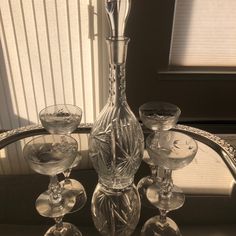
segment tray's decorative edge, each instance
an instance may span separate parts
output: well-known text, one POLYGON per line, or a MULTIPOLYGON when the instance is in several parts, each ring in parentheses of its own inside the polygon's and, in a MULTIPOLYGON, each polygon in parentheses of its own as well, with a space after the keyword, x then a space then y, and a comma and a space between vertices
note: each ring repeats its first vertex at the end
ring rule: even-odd
POLYGON ((25 126, 14 129, 1 133, 0 134, 0 142, 4 140, 5 139, 9 138, 13 136, 19 135, 19 134, 35 130, 42 129, 44 128, 40 125, 27 125, 29 126, 25 126))
MULTIPOLYGON (((37 125, 30 125, 21 127, 0 133, 0 149, 13 142, 19 137, 19 138, 29 133, 41 130, 42 131, 44 130, 43 126, 39 124, 35 124, 37 125)), ((90 123, 82 123, 84 124, 80 124, 80 126, 76 129, 79 131, 81 131, 86 130, 88 133, 93 125, 90 123)))
POLYGON ((194 133, 195 134, 202 136, 212 141, 220 146, 227 154, 236 166, 236 150, 233 146, 223 139, 215 135, 203 130, 194 127, 182 125, 177 124, 175 128, 181 130, 194 133))
MULTIPOLYGON (((215 135, 203 130, 193 127, 179 124, 174 128, 188 132, 194 133, 198 135, 202 136, 212 141, 220 146, 227 154, 235 165, 236 167, 236 149, 226 141, 215 135)), ((30 133, 38 130, 42 130, 44 129, 41 124, 37 124, 35 125, 31 125, 25 126, 7 131, 2 133, 0 133, 0 149, 2 148, 16 139, 27 133, 30 133), (5 141, 8 140, 8 142, 5 141)), ((86 130, 86 132, 89 132, 92 126, 92 123, 82 123, 77 129, 77 131, 81 131, 86 130)))

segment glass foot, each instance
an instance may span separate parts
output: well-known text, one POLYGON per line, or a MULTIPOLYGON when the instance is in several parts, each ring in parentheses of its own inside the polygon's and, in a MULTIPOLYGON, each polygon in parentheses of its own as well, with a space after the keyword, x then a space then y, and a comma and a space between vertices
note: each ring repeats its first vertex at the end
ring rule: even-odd
POLYGON ((143 178, 138 182, 137 187, 140 197, 141 201, 143 206, 150 208, 156 208, 150 202, 147 198, 147 190, 151 185, 152 187, 158 189, 155 191, 159 191, 160 187, 160 184, 154 180, 151 176, 147 176, 143 178))
POLYGON ((170 211, 175 210, 183 206, 185 200, 185 196, 182 190, 178 187, 174 185, 171 191, 168 195, 165 195, 161 194, 161 189, 157 189, 154 185, 151 185, 147 190, 147 198, 155 207, 161 209, 159 210, 163 210, 170 211))
POLYGON ((77 227, 72 224, 64 222, 63 222, 61 227, 56 227, 56 225, 55 225, 50 228, 49 229, 44 235, 45 236, 82 236, 81 232, 77 229, 77 227))
POLYGON ((154 236, 158 235, 163 236, 181 236, 180 230, 179 229, 177 225, 174 221, 167 217, 166 219, 167 220, 163 222, 161 221, 159 216, 155 216, 155 217, 150 218, 144 225, 141 231, 141 236, 154 236))
POLYGON ((83 208, 87 201, 87 197, 86 192, 82 184, 78 181, 74 179, 67 179, 60 182, 61 186, 63 186, 63 188, 69 191, 71 191, 71 194, 76 198, 76 202, 74 206, 70 212, 68 213, 73 213, 83 208))
POLYGON ((50 195, 49 191, 47 191, 41 194, 37 199, 35 205, 37 210, 39 214, 45 217, 47 217, 54 218, 63 216, 69 212, 74 206, 76 201, 76 199, 69 189, 68 190, 64 189, 61 193, 62 199, 61 201, 55 204, 50 201, 50 195))

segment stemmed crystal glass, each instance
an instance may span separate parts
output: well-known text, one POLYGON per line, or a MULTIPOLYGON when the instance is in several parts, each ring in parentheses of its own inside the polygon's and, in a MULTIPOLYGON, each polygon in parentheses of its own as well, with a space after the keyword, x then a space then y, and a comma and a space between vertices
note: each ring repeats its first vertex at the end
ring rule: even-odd
POLYGON ((188 135, 175 131, 166 131, 159 133, 158 138, 153 133, 146 139, 147 151, 155 166, 160 166, 165 170, 165 174, 162 183, 161 188, 157 189, 150 186, 147 190, 147 198, 155 207, 159 208, 160 212, 160 216, 156 216, 150 219, 144 224, 141 235, 151 236, 153 235, 176 236, 180 236, 181 234, 177 226, 174 221, 167 217, 167 213, 172 210, 178 209, 184 204, 185 198, 183 191, 180 188, 173 184, 172 175, 172 171, 182 168, 186 166, 192 161, 195 156, 197 152, 198 147, 196 141, 188 135))
MULTIPOLYGON (((175 105, 167 102, 151 101, 153 102, 148 102, 144 104, 139 107, 139 115, 141 120, 145 126, 154 132, 149 136, 157 140, 160 133, 164 131, 169 130, 175 126, 181 113, 180 108, 175 105)), ((149 165, 152 174, 143 178, 139 181, 137 186, 140 196, 142 202, 145 206, 153 208, 153 206, 147 198, 146 193, 147 189, 151 186, 158 191, 160 188, 164 173, 164 169, 160 166, 154 165, 153 161, 148 155, 144 155, 143 161, 149 165)))
MULTIPOLYGON (((48 190, 44 192, 37 198, 36 203, 36 208, 40 215, 46 217, 50 217, 55 219, 56 225, 52 227, 46 232, 45 236, 49 236, 50 235, 54 236, 58 235, 69 236, 73 227, 71 224, 62 222, 62 217, 71 210, 74 206, 76 200, 72 192, 66 189, 61 186, 58 180, 57 175, 65 170, 70 167, 76 157, 78 150, 78 146, 77 141, 73 138, 69 136, 65 135, 64 136, 55 134, 46 135, 34 138, 25 145, 23 151, 24 156, 32 169, 39 174, 46 175, 50 176, 50 181, 49 185, 48 190)), ((76 236, 81 236, 80 232, 77 230, 76 236)))
MULTIPOLYGON (((58 104, 56 105, 49 106, 40 111, 39 116, 41 122, 43 126, 49 133, 54 134, 59 134, 63 135, 65 134, 70 135, 79 125, 81 121, 82 117, 82 110, 78 107, 74 105, 68 104, 58 104)), ((70 213, 80 210, 85 204, 87 200, 87 196, 84 188, 82 184, 78 181, 74 179, 69 178, 72 168, 76 167, 81 159, 81 156, 78 152, 74 161, 70 167, 66 169, 63 173, 66 179, 60 183, 66 189, 71 190, 76 197, 76 203, 74 207, 70 213)))

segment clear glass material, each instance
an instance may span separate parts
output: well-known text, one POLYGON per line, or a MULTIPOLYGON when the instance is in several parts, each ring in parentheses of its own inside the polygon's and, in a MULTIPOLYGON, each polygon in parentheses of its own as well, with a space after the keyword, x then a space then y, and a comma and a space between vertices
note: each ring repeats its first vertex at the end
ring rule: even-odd
POLYGON ((151 173, 150 175, 144 177, 138 182, 137 187, 140 197, 141 201, 143 206, 150 208, 156 208, 150 202, 147 198, 147 191, 150 186, 153 188, 158 188, 158 190, 161 186, 162 181, 164 173, 164 171, 162 168, 158 168, 149 162, 148 161, 151 173))
MULTIPOLYGON (((149 136, 149 139, 154 137, 158 138, 160 132, 171 129, 175 126, 177 122, 181 112, 179 108, 175 105, 167 102, 152 101, 144 104, 139 107, 139 112, 140 118, 143 123, 147 128, 151 129, 154 133, 149 136)), ((144 205, 148 207, 153 208, 153 206, 147 198, 147 189, 151 186, 152 190, 156 189, 158 191, 161 187, 162 182, 164 174, 164 169, 156 164, 155 166, 149 155, 144 155, 143 161, 149 165, 152 174, 141 179, 137 185, 141 200, 144 205)))
MULTIPOLYGON (((82 109, 74 105, 68 104, 57 104, 55 105, 49 106, 40 111, 39 116, 41 122, 43 126, 49 133, 54 134, 71 134, 79 125, 81 121, 82 117, 82 109)), ((82 184, 78 181, 74 179, 70 179, 69 177, 71 173, 72 168, 76 167, 81 159, 81 155, 78 153, 76 157, 70 167, 63 172, 65 179, 64 181, 60 182, 64 189, 70 190, 76 198, 76 203, 73 209, 70 213, 80 210, 85 204, 87 200, 87 196, 84 188, 82 184)))
POLYGON ((108 22, 110 26, 111 32, 111 37, 114 38, 119 38, 124 36, 126 23, 127 21, 131 6, 131 0, 119 1, 115 0, 105 0, 105 8, 108 15, 108 22))
POLYGON ((70 223, 64 222, 62 222, 62 218, 60 217, 55 219, 56 223, 55 225, 48 229, 48 231, 43 235, 46 236, 82 236, 82 234, 77 228, 77 227, 70 223))
POLYGON ((190 163, 196 155, 198 147, 196 141, 189 136, 185 134, 179 132, 173 131, 164 131, 157 134, 155 133, 147 137, 146 144, 148 153, 154 164, 160 166, 165 170, 165 174, 161 186, 158 190, 151 185, 147 190, 146 194, 148 199, 155 207, 159 208, 160 212, 160 216, 154 217, 148 220, 143 227, 141 235, 163 235, 170 236, 181 235, 181 234, 177 226, 171 219, 166 216, 169 211, 177 209, 183 205, 185 198, 184 194, 181 189, 173 184, 172 175, 172 170, 176 170, 182 168, 190 163))
POLYGON ((50 182, 48 190, 40 195, 36 201, 36 208, 39 213, 43 216, 48 217, 60 217, 67 213, 71 210, 75 203, 75 199, 70 191, 63 189, 59 183, 57 178, 57 174, 61 173, 70 166, 73 162, 77 154, 78 149, 78 145, 76 140, 69 136, 64 136, 53 134, 55 135, 46 135, 34 138, 25 145, 23 151, 24 156, 33 170, 40 174, 50 176, 50 182))
POLYGON ((160 216, 155 216, 151 218, 144 224, 144 225, 141 231, 141 236, 181 236, 181 233, 178 227, 175 222, 168 217, 164 220, 161 219, 160 216))
POLYGON ((146 140, 146 147, 150 157, 155 165, 159 166, 165 169, 165 175, 160 189, 158 190, 151 187, 147 190, 147 197, 151 203, 160 209, 166 210, 168 211, 176 209, 182 206, 185 200, 184 193, 178 187, 173 184, 172 177, 172 170, 176 170, 184 167, 190 163, 196 155, 197 151, 197 144, 195 140, 189 136, 185 134, 179 132, 173 131, 163 131, 165 132, 160 132, 158 136, 155 134, 150 135, 146 140))
POLYGON ((166 169, 176 170, 184 167, 190 163, 196 155, 197 149, 197 144, 195 140, 189 136, 183 133, 175 131, 165 131, 158 134, 151 134, 146 140, 146 147, 149 155, 155 165, 160 166, 166 169))
POLYGON ((40 119, 41 122, 43 126, 49 133, 54 134, 71 134, 79 125, 81 121, 82 117, 82 110, 78 107, 73 105, 67 104, 59 104, 55 105, 49 106, 40 111, 39 115, 40 119))
POLYGON ((89 140, 89 155, 93 165, 98 174, 99 182, 94 192, 92 200, 92 214, 94 223, 100 234, 114 236, 119 235, 128 236, 133 232, 139 220, 140 212, 140 200, 138 192, 133 183, 135 174, 140 166, 142 159, 144 147, 144 139, 142 130, 140 124, 131 110, 127 102, 125 89, 126 83, 125 79, 126 75, 125 71, 126 57, 129 39, 124 36, 125 27, 131 4, 131 0, 123 1, 105 0, 105 7, 107 14, 111 32, 111 37, 107 39, 107 43, 109 62, 109 94, 107 103, 94 123, 89 140))
POLYGON ((93 194, 91 207, 92 215, 95 226, 98 230, 101 235, 108 236, 128 236, 132 234, 136 227, 139 221, 141 205, 139 195, 137 189, 133 184, 128 187, 121 190, 116 190, 107 188, 100 184, 98 184, 93 194))
POLYGON ((125 88, 125 64, 127 47, 129 39, 128 38, 120 39, 114 39, 110 38, 107 41, 109 55, 110 67, 109 79, 110 85, 108 102, 107 103, 99 115, 93 126, 89 141, 89 155, 95 169, 99 176, 99 182, 110 188, 117 189, 125 188, 126 187, 133 183, 134 175, 140 166, 143 154, 144 140, 141 127, 138 121, 130 109, 126 99, 125 88))
POLYGON ((180 109, 175 105, 170 103, 164 102, 152 101, 154 102, 149 102, 144 104, 139 108, 139 112, 140 118, 145 126, 150 129, 154 131, 158 131, 160 132, 165 130, 169 130, 175 126, 181 113, 180 109))

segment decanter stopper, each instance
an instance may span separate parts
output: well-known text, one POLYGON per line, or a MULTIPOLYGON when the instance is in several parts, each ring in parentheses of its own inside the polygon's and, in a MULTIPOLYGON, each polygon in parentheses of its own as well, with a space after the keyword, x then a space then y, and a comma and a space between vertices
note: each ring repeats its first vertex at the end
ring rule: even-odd
POLYGON ((108 21, 110 25, 111 33, 111 38, 117 38, 124 37, 124 33, 127 20, 130 11, 131 5, 131 0, 106 0, 105 4, 105 8, 108 16, 108 21))

